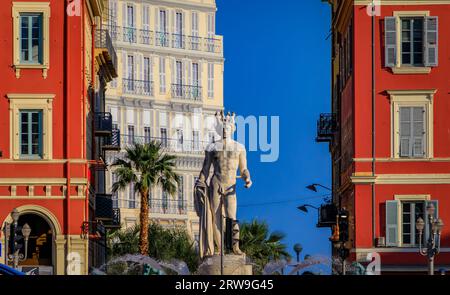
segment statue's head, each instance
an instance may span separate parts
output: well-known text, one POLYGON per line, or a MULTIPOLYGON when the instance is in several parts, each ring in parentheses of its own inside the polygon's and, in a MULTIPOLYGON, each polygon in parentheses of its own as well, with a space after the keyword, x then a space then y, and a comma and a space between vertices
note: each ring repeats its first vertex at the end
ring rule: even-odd
POLYGON ((231 138, 236 129, 235 122, 235 114, 233 113, 231 114, 229 113, 225 116, 222 110, 221 112, 217 112, 215 116, 216 118, 216 132, 224 138, 231 138))

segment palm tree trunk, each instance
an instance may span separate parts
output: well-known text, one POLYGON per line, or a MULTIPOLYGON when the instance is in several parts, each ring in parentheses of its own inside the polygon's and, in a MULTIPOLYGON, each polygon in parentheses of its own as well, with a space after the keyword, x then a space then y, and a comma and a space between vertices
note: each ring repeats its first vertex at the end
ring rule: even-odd
POLYGON ((148 255, 149 240, 148 240, 149 218, 149 196, 148 191, 142 191, 141 193, 141 197, 140 220, 140 229, 139 244, 139 248, 140 254, 144 255, 148 255))

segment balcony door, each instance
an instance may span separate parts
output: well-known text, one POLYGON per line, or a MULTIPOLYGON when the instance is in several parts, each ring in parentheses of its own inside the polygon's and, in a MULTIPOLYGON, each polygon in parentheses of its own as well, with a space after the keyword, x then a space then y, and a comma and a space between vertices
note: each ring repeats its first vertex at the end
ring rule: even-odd
POLYGON ((135 69, 134 60, 134 56, 130 55, 129 55, 127 59, 127 89, 129 92, 133 92, 134 90, 134 73, 135 69))
POLYGON ((183 65, 181 61, 177 61, 176 64, 176 96, 178 97, 182 97, 182 93, 183 91, 182 87, 183 81, 183 65))
POLYGON ((174 47, 177 48, 183 48, 183 15, 181 12, 177 12, 176 14, 175 23, 174 42, 174 47))

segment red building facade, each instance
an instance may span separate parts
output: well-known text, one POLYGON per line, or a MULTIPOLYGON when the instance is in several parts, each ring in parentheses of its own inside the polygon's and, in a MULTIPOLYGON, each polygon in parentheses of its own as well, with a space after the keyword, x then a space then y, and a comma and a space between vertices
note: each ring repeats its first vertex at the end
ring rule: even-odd
MULTIPOLYGON (((330 2, 333 13, 332 27, 333 31, 332 73, 333 80, 332 114, 323 115, 319 121, 318 140, 329 142, 333 166, 333 201, 339 209, 348 211, 348 230, 340 235, 345 237, 343 246, 349 253, 333 250, 334 257, 343 252, 347 264, 355 262, 367 263, 367 254, 374 251, 381 255, 381 273, 402 272, 427 272, 427 259, 419 254, 420 236, 415 224, 418 219, 428 220, 427 208, 431 203, 436 209, 435 218, 441 218, 444 223, 450 223, 450 120, 448 115, 450 108, 449 80, 450 74, 450 1, 374 1, 377 5, 373 11, 369 1, 335 0, 330 2)), ((444 226, 441 233, 441 249, 435 260, 435 269, 450 268, 450 226, 444 226)))
MULTIPOLYGON (((3 229, 13 222, 11 213, 14 208, 19 212, 18 226, 28 224, 31 228, 26 257, 18 265, 39 268, 41 273, 62 274, 85 274, 88 270, 89 260, 89 243, 86 228, 95 218, 95 193, 101 190, 101 177, 94 167, 102 166, 99 158, 102 139, 94 136, 99 134, 98 120, 108 116, 102 113, 104 88, 115 75, 113 47, 108 48, 101 30, 102 15, 106 9, 105 2, 98 0, 37 0, 33 1, 7 0, 2 2, 0 13, 1 30, 0 35, 0 75, 2 79, 0 86, 0 125, 3 131, 0 137, 0 219, 3 229)), ((0 263, 8 263, 6 256, 11 249, 8 245, 8 237, 13 233, 4 230, 1 237, 2 249, 0 263)))

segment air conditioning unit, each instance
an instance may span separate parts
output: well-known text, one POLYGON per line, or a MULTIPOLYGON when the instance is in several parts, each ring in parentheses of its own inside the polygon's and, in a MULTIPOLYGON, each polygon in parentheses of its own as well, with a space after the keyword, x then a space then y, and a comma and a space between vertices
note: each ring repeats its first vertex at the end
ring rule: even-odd
POLYGON ((386 245, 385 237, 380 237, 376 238, 376 247, 385 247, 386 245))

